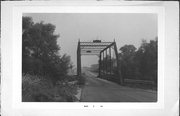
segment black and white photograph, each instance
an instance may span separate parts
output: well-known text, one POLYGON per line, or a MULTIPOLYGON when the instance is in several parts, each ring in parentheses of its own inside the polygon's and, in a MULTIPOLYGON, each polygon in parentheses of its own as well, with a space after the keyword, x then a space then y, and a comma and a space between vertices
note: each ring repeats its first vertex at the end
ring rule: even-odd
POLYGON ((94 1, 80 2, 70 1, 35 1, 2 1, 1 22, 1 72, 1 116, 72 116, 76 115, 81 116, 102 116, 137 116, 179 116, 179 17, 179 5, 177 1, 94 1))
POLYGON ((157 74, 158 60, 158 38, 157 31, 158 27, 157 20, 157 14, 149 13, 24 13, 22 19, 22 102, 157 102, 157 89, 158 85, 157 82, 158 78, 157 74))

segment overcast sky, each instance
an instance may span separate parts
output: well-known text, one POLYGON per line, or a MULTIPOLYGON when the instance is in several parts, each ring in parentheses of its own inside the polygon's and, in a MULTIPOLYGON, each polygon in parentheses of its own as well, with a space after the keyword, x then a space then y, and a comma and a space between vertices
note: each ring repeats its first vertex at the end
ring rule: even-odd
MULTIPOLYGON (((100 13, 65 13, 35 13, 31 14, 29 12, 28 14, 24 14, 24 16, 30 16, 32 17, 34 22, 37 22, 44 21, 44 23, 50 23, 56 26, 56 30, 55 32, 56 34, 60 34, 60 38, 58 38, 58 44, 59 44, 61 48, 60 53, 63 54, 65 53, 71 56, 71 60, 76 67, 76 58, 78 38, 82 41, 91 41, 95 39, 100 39, 103 41, 114 41, 114 38, 115 39, 118 49, 126 44, 131 44, 135 46, 137 49, 140 45, 143 38, 144 39, 148 41, 154 39, 157 35, 157 15, 155 14, 138 14, 132 13, 134 14, 126 13, 116 13, 118 14, 113 13, 109 14, 105 13, 104 14, 100 13)), ((96 56, 82 56, 82 66, 88 66, 92 64, 98 63, 98 57, 96 56)))

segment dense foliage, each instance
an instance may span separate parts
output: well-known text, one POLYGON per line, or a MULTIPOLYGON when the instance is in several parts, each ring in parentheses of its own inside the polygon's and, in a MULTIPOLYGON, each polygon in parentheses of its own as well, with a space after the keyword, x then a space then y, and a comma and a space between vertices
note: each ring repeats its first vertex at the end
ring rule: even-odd
POLYGON ((64 102, 77 101, 77 99, 75 96, 76 93, 77 95, 77 84, 72 84, 67 82, 61 81, 57 82, 59 83, 55 86, 48 80, 43 77, 45 76, 38 76, 27 74, 26 74, 22 76, 23 85, 22 86, 22 101, 25 102, 64 102))
POLYGON ((23 22, 22 29, 23 27, 22 44, 22 70, 26 75, 26 73, 34 75, 45 75, 46 77, 50 77, 50 80, 54 83, 59 80, 62 80, 65 74, 66 76, 67 72, 67 71, 70 65, 70 56, 65 55, 61 56, 60 57, 59 52, 60 48, 57 43, 57 39, 59 35, 54 34, 55 28, 55 26, 51 24, 45 24, 42 22, 38 23, 34 23, 30 17, 23 17, 23 22))
POLYGON ((25 102, 62 102, 77 101, 77 98, 75 96, 77 93, 77 86, 79 86, 75 83, 78 79, 78 77, 69 76, 67 75, 69 67, 70 68, 72 68, 72 65, 70 61, 70 56, 69 56, 65 54, 61 56, 59 54, 60 48, 58 44, 57 43, 57 39, 59 35, 54 34, 55 28, 55 26, 51 24, 46 24, 42 22, 38 23, 33 22, 31 17, 23 17, 22 34, 22 71, 23 75, 22 76, 22 101, 25 102))
POLYGON ((122 47, 120 49, 121 52, 119 53, 121 68, 122 76, 126 79, 146 80, 152 81, 156 83, 157 85, 157 38, 154 40, 150 40, 150 42, 149 43, 144 40, 143 40, 141 45, 138 49, 133 45, 125 45, 122 47))

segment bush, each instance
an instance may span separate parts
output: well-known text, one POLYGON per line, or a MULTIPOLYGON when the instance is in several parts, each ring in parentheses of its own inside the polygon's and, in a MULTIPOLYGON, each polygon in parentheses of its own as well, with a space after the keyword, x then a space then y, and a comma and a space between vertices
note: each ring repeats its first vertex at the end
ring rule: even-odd
POLYGON ((56 86, 56 90, 55 94, 56 92, 56 97, 59 98, 65 98, 63 100, 67 102, 70 102, 77 101, 77 98, 75 96, 77 93, 77 85, 73 84, 63 83, 61 83, 56 86))
POLYGON ((46 80, 39 76, 34 76, 27 74, 22 76, 22 101, 25 102, 34 102, 47 101, 51 101, 53 98, 53 93, 50 91, 53 86, 50 81, 46 80))
POLYGON ((74 84, 68 84, 68 82, 63 82, 65 81, 58 82, 58 84, 54 86, 51 81, 47 80, 40 76, 34 76, 27 74, 22 76, 22 101, 25 102, 68 102, 77 101, 77 97, 76 99, 75 94, 77 94, 77 86, 74 84))

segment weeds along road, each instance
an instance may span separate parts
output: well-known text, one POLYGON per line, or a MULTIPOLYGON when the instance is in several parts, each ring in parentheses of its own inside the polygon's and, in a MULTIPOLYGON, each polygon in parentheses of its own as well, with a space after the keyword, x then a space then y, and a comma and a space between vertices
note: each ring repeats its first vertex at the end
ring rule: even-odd
POLYGON ((81 98, 80 102, 156 102, 157 97, 157 93, 156 91, 152 91, 139 89, 132 88, 121 86, 115 83, 105 80, 97 78, 95 74, 87 70, 83 70, 86 76, 86 83, 82 91, 81 98))

